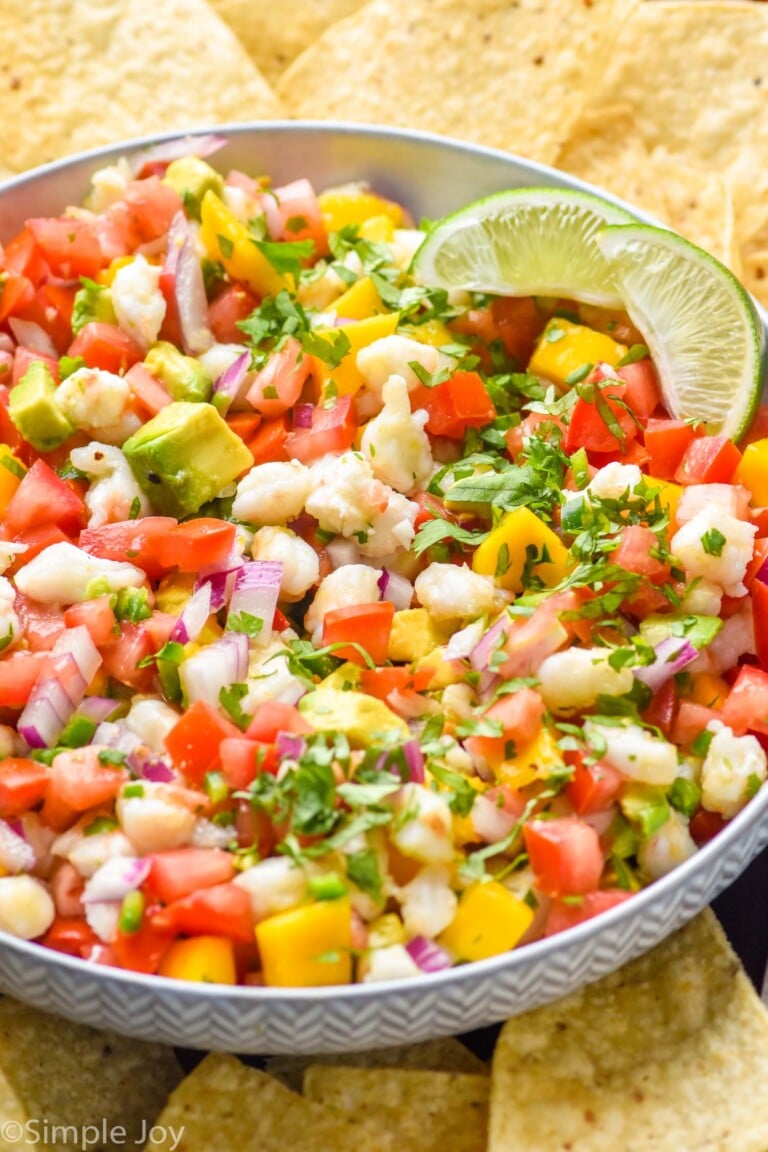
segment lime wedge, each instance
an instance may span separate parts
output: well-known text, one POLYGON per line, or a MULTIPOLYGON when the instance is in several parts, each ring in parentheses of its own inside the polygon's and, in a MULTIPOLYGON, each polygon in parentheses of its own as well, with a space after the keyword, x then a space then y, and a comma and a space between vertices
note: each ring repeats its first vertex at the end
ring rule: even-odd
POLYGON ((635 218, 609 202, 588 194, 552 188, 521 188, 486 197, 441 220, 428 235, 415 255, 411 269, 418 282, 448 289, 464 289, 509 296, 562 296, 600 306, 619 307, 623 303, 612 280, 609 266, 596 243, 596 235, 606 226, 632 223, 635 218))
POLYGON ((750 297, 731 272, 703 250, 670 231, 637 224, 606 227, 598 237, 598 246, 610 264, 630 319, 642 333, 658 372, 665 406, 675 418, 702 420, 709 432, 737 439, 747 430, 760 397, 762 382, 763 329, 750 297))

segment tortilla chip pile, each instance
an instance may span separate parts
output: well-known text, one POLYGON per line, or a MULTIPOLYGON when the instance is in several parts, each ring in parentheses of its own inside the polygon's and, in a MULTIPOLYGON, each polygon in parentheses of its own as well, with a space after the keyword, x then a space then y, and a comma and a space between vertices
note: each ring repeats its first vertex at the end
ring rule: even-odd
POLYGON ((6 999, 0 1001, 0 1150, 21 1149, 33 1134, 43 1149, 73 1147, 72 1130, 88 1133, 87 1146, 100 1152, 145 1143, 147 1152, 392 1152, 678 1152, 765 1152, 768 1147, 768 1013, 759 1001, 712 914, 707 912, 651 953, 563 1001, 510 1020, 502 1031, 489 1067, 455 1039, 343 1056, 270 1057, 262 1071, 228 1055, 208 1054, 184 1080, 172 1051, 59 1021, 6 999))

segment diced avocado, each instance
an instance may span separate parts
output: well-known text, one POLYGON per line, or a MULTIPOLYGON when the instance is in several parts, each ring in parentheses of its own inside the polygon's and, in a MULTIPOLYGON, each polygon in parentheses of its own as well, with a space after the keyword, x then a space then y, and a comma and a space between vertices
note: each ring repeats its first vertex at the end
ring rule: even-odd
POLYGON ((85 277, 81 277, 82 286, 75 295, 71 321, 72 330, 76 335, 89 322, 100 322, 116 324, 117 320, 112 301, 112 294, 109 288, 85 277))
POLYGON ((655 647, 672 636, 687 640, 697 651, 709 645, 723 628, 723 619, 713 616, 686 614, 652 614, 640 623, 639 628, 642 638, 649 644, 655 647))
POLYGON ((317 731, 344 732, 352 746, 363 747, 375 742, 382 733, 396 731, 406 739, 410 736, 407 724, 381 701, 358 691, 345 691, 335 688, 321 687, 301 698, 298 706, 300 711, 317 731))
POLYGON ((200 220, 200 204, 207 191, 211 191, 221 198, 224 188, 224 181, 220 174, 202 160, 192 155, 175 160, 169 165, 162 182, 173 188, 181 197, 187 214, 195 219, 200 220))
POLYGON ((138 482, 158 512, 165 515, 181 517, 195 513, 253 465, 251 453, 210 404, 179 401, 169 404, 124 443, 123 451, 138 482))
POLYGON ((646 838, 655 834, 670 818, 670 810, 664 789, 644 784, 633 784, 625 788, 619 802, 623 814, 630 823, 637 827, 642 837, 646 838))
POLYGON ((161 341, 153 346, 145 358, 145 366, 152 375, 161 380, 175 401, 208 401, 212 391, 212 380, 205 368, 193 357, 185 356, 172 343, 161 341))
POLYGON ((359 687, 361 674, 361 668, 348 660, 321 681, 319 687, 324 689, 328 688, 336 690, 348 691, 359 687))
POLYGON ((420 660, 449 638, 451 630, 445 630, 436 624, 426 609, 418 608, 398 611, 394 613, 387 654, 389 659, 395 662, 408 662, 420 660))
POLYGON ((43 361, 34 361, 19 383, 11 390, 9 400, 9 413, 14 425, 26 441, 39 451, 45 452, 57 448, 74 432, 73 426, 60 410, 56 402, 56 383, 50 370, 43 361))

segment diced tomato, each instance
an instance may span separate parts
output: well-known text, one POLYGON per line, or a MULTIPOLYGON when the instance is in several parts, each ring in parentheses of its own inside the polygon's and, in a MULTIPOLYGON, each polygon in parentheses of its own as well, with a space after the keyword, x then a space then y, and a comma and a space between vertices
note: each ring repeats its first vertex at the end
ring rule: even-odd
POLYGON ((151 579, 157 579, 168 569, 157 560, 157 552, 163 541, 177 526, 177 520, 169 517, 144 517, 140 519, 105 525, 99 528, 86 529, 81 532, 79 542, 81 548, 93 555, 112 560, 127 561, 144 570, 151 579))
POLYGON ((597 889, 603 869, 603 857, 597 832, 589 825, 574 817, 561 817, 548 820, 533 820, 524 825, 523 834, 526 848, 538 887, 547 894, 554 897, 580 895, 597 889))
POLYGON ((472 755, 493 764, 511 756, 530 744, 540 732, 545 708, 541 696, 531 688, 524 688, 501 697, 488 708, 482 716, 494 726, 501 725, 501 735, 472 735, 465 740, 465 747, 472 755))
POLYGON ((7 531, 14 535, 42 525, 54 524, 62 531, 71 535, 79 531, 86 519, 86 512, 83 500, 42 460, 37 460, 28 471, 7 506, 4 519, 7 531))
POLYGON ((12 382, 14 386, 21 381, 32 364, 38 362, 44 363, 50 371, 55 383, 59 384, 59 362, 51 356, 39 353, 19 345, 15 350, 14 357, 12 382))
POLYGON ((565 791, 577 815, 593 814, 609 808, 617 796, 623 782, 621 774, 609 764, 602 762, 591 764, 585 763, 584 758, 580 753, 573 753, 575 763, 573 777, 566 787, 565 791))
POLYGON ((564 902, 558 899, 552 902, 547 918, 544 935, 548 937, 580 924, 623 903, 635 893, 618 889, 604 889, 595 892, 585 893, 578 903, 564 902))
POLYGON ((198 890, 158 911, 151 917, 152 927, 190 935, 216 935, 250 944, 254 937, 254 917, 249 894, 241 887, 232 883, 225 883, 198 890))
POLYGON ((410 669, 403 666, 385 666, 372 669, 364 667, 360 675, 360 687, 362 691, 381 700, 386 700, 392 691, 402 692, 412 687, 413 677, 410 669))
POLYGON ((533 299, 529 297, 499 297, 491 304, 491 314, 497 326, 506 354, 522 368, 530 360, 536 340, 543 329, 545 321, 533 299))
POLYGON ((491 308, 477 308, 472 309, 450 321, 449 326, 451 330, 462 335, 478 337, 483 343, 488 345, 501 338, 501 331, 491 308))
POLYGON ((700 484, 730 483, 741 459, 741 454, 733 441, 723 436, 708 436, 693 440, 687 448, 675 473, 675 481, 685 485, 700 484))
POLYGON ((177 935, 176 931, 154 926, 149 910, 139 930, 133 933, 126 933, 119 931, 112 945, 119 967, 132 971, 150 975, 157 972, 164 955, 177 935))
POLYGON ((700 734, 705 730, 709 722, 714 719, 722 720, 722 713, 713 709, 693 702, 689 700, 681 700, 679 706, 672 730, 672 738, 674 743, 685 748, 689 748, 700 734))
POLYGON ((293 627, 291 620, 278 608, 276 608, 273 620, 273 629, 278 632, 283 632, 293 627))
POLYGON ((50 338, 59 354, 64 353, 72 340, 71 317, 76 288, 72 286, 45 283, 38 290, 31 301, 19 314, 19 318, 37 324, 50 338))
POLYGON ((152 417, 172 402, 172 398, 162 383, 155 378, 141 363, 136 363, 126 372, 125 377, 130 386, 132 392, 145 416, 152 417))
POLYGON ((267 701, 259 707, 245 734, 248 739, 267 744, 273 743, 280 732, 298 735, 306 735, 312 733, 312 728, 295 706, 275 701, 267 701))
POLYGON ((445 506, 442 500, 428 492, 420 491, 412 498, 419 508, 414 523, 416 530, 428 521, 435 519, 452 518, 452 514, 445 506))
POLYGON ((630 572, 641 576, 655 584, 662 584, 670 579, 670 566, 668 562, 659 558, 657 554, 660 546, 658 537, 651 529, 641 525, 628 525, 621 530, 618 547, 611 554, 611 562, 630 572))
MULTIPOLYGON (((294 429, 287 437, 284 443, 284 451, 289 458, 295 458, 306 464, 330 453, 342 453, 352 446, 357 428, 352 396, 347 395, 339 397, 332 408, 314 407, 312 417, 312 427, 305 429, 294 429)), ((254 441, 248 447, 254 452, 254 441)), ((266 425, 257 434, 257 440, 266 425)))
POLYGON ((768 735, 768 672, 752 666, 745 665, 740 668, 736 679, 724 704, 719 718, 736 733, 740 735, 748 731, 752 731, 768 735))
POLYGON ((255 376, 246 395, 247 402, 266 419, 273 419, 291 409, 301 395, 304 385, 312 370, 312 358, 304 354, 301 345, 295 337, 288 336, 278 351, 271 353, 266 365, 255 376))
POLYGON ((590 452, 601 453, 625 452, 627 446, 635 440, 637 433, 637 426, 634 419, 622 404, 626 393, 626 385, 621 381, 604 383, 605 379, 599 366, 590 375, 585 383, 593 383, 596 389, 600 388, 600 405, 580 396, 570 411, 570 417, 563 443, 564 451, 570 455, 582 447, 590 452), (601 408, 609 409, 611 424, 621 432, 620 438, 606 421, 601 408))
POLYGON ((584 606, 590 601, 594 599, 595 594, 590 588, 576 588, 553 594, 548 597, 539 610, 545 609, 555 614, 572 639, 575 639, 588 646, 593 640, 593 623, 583 612, 584 606))
POLYGON ((155 558, 162 567, 169 569, 175 566, 182 572, 193 573, 204 567, 224 561, 231 552, 235 536, 235 524, 209 517, 203 517, 177 524, 154 541, 155 558))
POLYGON ((34 286, 26 277, 13 271, 6 271, 0 284, 0 324, 5 322, 11 316, 16 315, 33 302, 35 291, 34 286))
POLYGON ((641 423, 645 424, 662 401, 656 371, 650 357, 617 368, 617 373, 626 385, 625 401, 641 423))
POLYGON ((598 470, 611 463, 634 464, 644 469, 647 464, 648 458, 646 450, 639 440, 635 439, 625 444, 621 450, 607 453, 593 452, 589 453, 590 466, 598 470))
POLYGON ((0 760, 0 817, 6 819, 20 815, 29 809, 34 808, 44 799, 49 779, 49 770, 47 766, 30 759, 9 757, 0 760))
POLYGON ((144 887, 150 897, 165 904, 169 904, 179 900, 198 890, 229 882, 235 875, 234 861, 230 853, 221 850, 188 847, 157 852, 149 855, 150 871, 144 887))
POLYGON ((649 705, 643 713, 644 722, 658 728, 669 738, 672 732, 678 711, 678 695, 674 678, 671 678, 655 692, 649 705))
POLYGON ((36 287, 51 273, 43 258, 32 231, 25 227, 4 246, 4 255, 3 264, 6 269, 25 276, 36 287))
POLYGON ((109 210, 111 215, 120 219, 122 226, 128 229, 132 241, 131 248, 153 240, 167 233, 174 217, 183 207, 180 197, 174 189, 162 182, 156 174, 146 178, 133 181, 127 185, 121 201, 109 210))
POLYGON ((247 319, 258 306, 259 301, 249 290, 241 285, 227 285, 209 305, 209 324, 218 343, 245 343, 246 336, 238 324, 247 319))
POLYGON ((65 918, 58 915, 53 923, 39 942, 44 946, 71 956, 83 958, 87 950, 98 944, 99 940, 88 924, 84 917, 65 918))
POLYGON ((752 615, 756 654, 764 670, 768 670, 768 585, 761 580, 756 580, 752 583, 751 590, 753 609, 752 615))
POLYGON ((0 658, 0 710, 6 708, 15 710, 23 708, 27 702, 33 686, 45 665, 46 658, 45 653, 37 652, 18 651, 0 658))
POLYGON ((679 420, 650 418, 644 430, 644 445, 649 458, 648 465, 649 474, 660 479, 672 480, 687 450, 696 438, 703 436, 703 428, 679 420))
POLYGON ((266 196, 272 195, 276 202, 277 214, 280 224, 280 234, 272 238, 290 241, 313 240, 317 254, 324 255, 328 253, 328 242, 319 201, 311 184, 308 179, 298 179, 286 185, 276 188, 273 193, 267 192, 266 196))
POLYGON ((154 673, 152 667, 141 667, 142 662, 156 651, 151 632, 142 622, 138 624, 123 622, 121 626, 121 635, 112 639, 109 643, 102 646, 103 671, 119 682, 145 692, 150 691, 153 683, 154 673))
POLYGON ((51 893, 58 916, 67 918, 82 916, 84 912, 82 897, 85 885, 85 880, 68 860, 57 859, 54 863, 50 879, 51 893))
POLYGON ((245 790, 261 772, 277 769, 277 758, 273 745, 261 743, 243 736, 226 738, 221 742, 219 750, 221 765, 220 771, 231 790, 245 790))
POLYGON ((120 629, 108 594, 70 606, 64 612, 64 623, 70 628, 82 625, 86 627, 95 645, 99 647, 114 641, 120 629))
POLYGON ((559 619, 559 613, 547 599, 530 617, 513 620, 503 618, 503 640, 497 658, 502 661, 502 655, 507 657, 503 662, 493 668, 504 680, 535 675, 542 661, 564 646, 568 640, 568 629, 559 619))
POLYGON ((234 432, 247 444, 255 435, 262 423, 262 419, 257 413, 241 412, 237 413, 227 413, 226 422, 232 431, 234 432))
POLYGON ((520 424, 509 429, 504 435, 507 446, 507 452, 514 461, 523 449, 525 440, 533 436, 538 436, 549 440, 555 429, 559 429, 561 436, 565 434, 566 427, 564 421, 558 417, 552 416, 546 413, 529 413, 520 424))
POLYGON ((759 404, 757 411, 748 431, 739 443, 742 453, 749 444, 768 438, 768 404, 759 404))
POLYGON ((326 613, 323 622, 322 645, 343 645, 335 650, 334 655, 362 666, 367 664, 365 657, 351 645, 355 643, 362 647, 374 664, 381 664, 386 660, 395 608, 392 602, 384 601, 336 609, 326 613))
POLYGON ((54 274, 65 279, 75 280, 81 276, 94 278, 102 268, 104 260, 100 245, 94 231, 86 221, 70 217, 55 218, 32 218, 26 221, 26 227, 32 234, 43 258, 54 274))
POLYGON ((86 747, 58 753, 51 766, 49 782, 41 815, 43 822, 57 831, 62 831, 72 823, 78 814, 114 799, 129 775, 125 769, 99 763, 97 748, 86 747))
POLYGON ((479 374, 475 372, 458 371, 446 381, 432 388, 420 386, 411 395, 412 410, 422 409, 427 411, 429 418, 425 427, 431 435, 445 437, 449 439, 462 439, 469 427, 482 427, 496 417, 496 409, 479 374))
POLYGON ((692 838, 699 847, 709 842, 726 826, 727 822, 719 813, 711 812, 700 807, 690 820, 689 829, 692 838))
POLYGON ((107 371, 116 374, 124 374, 130 368, 142 360, 144 355, 143 350, 116 325, 98 321, 91 321, 82 328, 70 346, 67 354, 74 358, 81 357, 87 367, 107 371))
POLYGON ((223 739, 230 737, 240 737, 241 733, 235 725, 204 701, 198 699, 184 714, 165 737, 165 746, 174 763, 190 782, 199 785, 203 783, 206 773, 217 768, 220 763, 220 745, 223 739))
POLYGON ((258 429, 253 437, 248 440, 247 446, 251 453, 255 465, 270 462, 283 461, 289 458, 286 448, 289 437, 289 421, 287 416, 283 415, 273 420, 264 421, 258 429))

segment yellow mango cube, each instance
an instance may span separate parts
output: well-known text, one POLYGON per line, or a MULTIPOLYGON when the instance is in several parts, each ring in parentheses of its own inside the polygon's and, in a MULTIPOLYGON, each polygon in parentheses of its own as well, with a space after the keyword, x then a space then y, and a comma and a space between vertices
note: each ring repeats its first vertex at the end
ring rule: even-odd
POLYGON ((425 608, 414 608, 394 612, 388 647, 388 659, 394 662, 411 662, 421 660, 426 657, 437 647, 447 639, 445 631, 436 624, 425 608))
POLYGON ((340 297, 335 301, 333 308, 339 318, 350 320, 362 320, 387 311, 373 282, 370 277, 363 277, 357 281, 340 297))
POLYGON ((131 256, 124 256, 113 259, 108 267, 100 272, 96 278, 96 282, 107 287, 111 286, 118 271, 132 262, 134 258, 131 256))
POLYGON ((472 884, 460 897, 457 911, 453 921, 438 938, 438 943, 450 951, 458 960, 477 961, 501 954, 514 948, 531 924, 534 914, 531 908, 496 881, 472 884))
POLYGON ((0 444, 0 514, 4 512, 18 488, 25 473, 26 469, 22 462, 15 456, 7 445, 0 444))
POLYGON ((233 279, 241 281, 259 295, 276 296, 281 290, 292 288, 293 279, 279 273, 256 246, 246 226, 239 220, 213 191, 209 190, 204 196, 201 206, 201 240, 210 259, 219 262, 233 279))
POLYGON ((535 780, 551 775, 564 767, 562 754, 552 733, 546 728, 542 728, 534 740, 517 752, 515 756, 502 760, 494 770, 498 782, 516 789, 524 788, 535 780))
POLYGON ((160 975, 187 981, 233 985, 237 983, 233 941, 218 936, 199 936, 174 942, 165 954, 159 968, 160 975))
POLYGON ((669 520, 667 534, 670 538, 677 531, 676 519, 677 509, 684 491, 683 486, 648 475, 646 482, 648 489, 654 492, 658 491, 658 497, 661 507, 666 510, 669 520))
POLYGON ((404 220, 403 210, 400 205, 354 186, 331 189, 320 194, 318 198, 325 228, 329 232, 336 232, 346 227, 363 225, 366 221, 383 216, 390 220, 394 228, 402 227, 404 220))
POLYGON ((412 325, 402 329, 403 334, 422 343, 437 347, 456 344, 456 335, 451 332, 443 322, 438 320, 430 320, 418 325, 412 325))
POLYGON ((692 681, 692 688, 689 698, 692 702, 714 709, 721 709, 730 690, 728 684, 722 677, 706 672, 701 672, 694 675, 692 681))
POLYGON ((161 580, 155 595, 155 608, 165 613, 178 615, 182 610, 194 591, 195 576, 191 574, 176 573, 161 580))
POLYGON ((352 976, 352 921, 350 900, 346 898, 321 901, 269 917, 256 926, 256 938, 261 958, 264 981, 267 986, 284 987, 323 986, 350 983, 352 976))
POLYGON ((443 645, 439 645, 426 655, 417 659, 414 663, 414 672, 425 670, 433 670, 433 676, 429 684, 429 691, 438 691, 453 684, 462 683, 466 678, 466 667, 459 661, 452 661, 447 659, 443 645))
POLYGON ((384 214, 370 217, 361 224, 359 234, 361 238, 373 243, 390 243, 394 240, 395 225, 391 217, 384 214))
POLYGON ((520 594, 523 589, 522 577, 527 563, 527 548, 534 548, 542 556, 545 549, 549 560, 534 565, 532 572, 548 587, 553 587, 567 575, 568 551, 554 531, 527 508, 521 507, 508 512, 499 524, 477 548, 472 561, 473 570, 478 573, 497 577, 499 585, 520 594))
POLYGON ((602 361, 614 367, 626 354, 627 348, 606 335, 559 317, 554 317, 548 323, 537 343, 528 366, 528 371, 552 381, 561 388, 568 387, 567 378, 586 365, 594 365, 602 361))
POLYGON ((316 329, 315 336, 330 338, 344 332, 350 343, 350 347, 339 364, 334 369, 320 358, 316 358, 317 372, 321 384, 322 393, 332 379, 339 395, 354 395, 362 386, 364 381, 356 363, 357 352, 377 340, 395 333, 400 313, 385 313, 347 324, 343 324, 331 331, 316 329))
POLYGON ((763 439, 748 445, 745 449, 734 476, 733 482, 742 485, 748 489, 752 496, 752 503, 759 508, 768 507, 768 439, 763 439))

